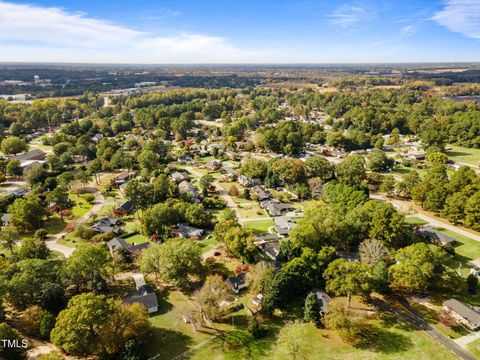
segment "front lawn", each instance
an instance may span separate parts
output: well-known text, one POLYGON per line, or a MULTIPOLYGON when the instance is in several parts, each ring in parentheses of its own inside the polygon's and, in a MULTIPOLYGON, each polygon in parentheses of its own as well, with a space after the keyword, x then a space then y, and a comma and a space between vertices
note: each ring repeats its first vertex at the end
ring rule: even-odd
POLYGON ((480 149, 470 148, 460 147, 462 146, 451 145, 452 150, 447 152, 448 157, 453 160, 459 162, 476 166, 480 166, 480 149))
POLYGON ((244 205, 236 209, 240 218, 246 219, 263 218, 268 219, 268 217, 264 210, 256 203, 254 203, 250 205, 244 205))
POLYGON ((479 358, 480 360, 480 339, 479 339, 467 344, 467 346, 466 347, 469 352, 477 358, 479 358))
POLYGON ((243 227, 247 229, 252 229, 256 233, 268 233, 268 229, 273 226, 275 226, 275 224, 273 220, 269 219, 268 220, 254 221, 247 221, 243 223, 243 227))

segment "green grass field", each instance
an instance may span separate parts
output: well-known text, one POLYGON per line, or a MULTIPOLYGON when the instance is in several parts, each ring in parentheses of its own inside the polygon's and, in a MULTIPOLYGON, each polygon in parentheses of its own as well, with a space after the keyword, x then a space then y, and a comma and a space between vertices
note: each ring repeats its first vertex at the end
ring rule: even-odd
POLYGON ((93 204, 88 203, 85 199, 83 194, 78 195, 74 193, 70 193, 69 198, 75 202, 75 206, 72 209, 72 215, 76 218, 82 217, 84 215, 92 209, 93 205, 93 204))
POLYGON ((473 355, 477 358, 480 359, 480 339, 479 339, 472 342, 467 345, 467 350, 473 355))
POLYGON ((246 219, 259 218, 263 218, 268 219, 268 217, 264 210, 257 204, 255 203, 251 205, 245 205, 237 209, 238 213, 240 217, 246 219))
POLYGON ((467 148, 459 146, 451 145, 452 151, 446 152, 450 159, 467 164, 476 166, 480 166, 480 149, 467 148))
POLYGON ((269 228, 273 226, 275 226, 275 224, 273 220, 267 219, 269 220, 255 221, 248 221, 243 223, 243 227, 248 229, 252 229, 257 233, 267 233, 269 228))

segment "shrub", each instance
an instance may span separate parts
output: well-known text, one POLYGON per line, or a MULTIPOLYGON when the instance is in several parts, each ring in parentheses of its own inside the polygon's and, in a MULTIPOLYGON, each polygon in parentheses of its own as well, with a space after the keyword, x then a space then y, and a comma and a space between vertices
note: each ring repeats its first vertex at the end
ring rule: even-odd
POLYGON ((87 193, 83 195, 83 197, 88 203, 93 204, 95 201, 95 197, 94 195, 90 193, 87 193))
POLYGON ((85 225, 80 225, 75 229, 74 234, 75 236, 80 238, 84 240, 88 240, 95 236, 95 232, 89 227, 85 225))

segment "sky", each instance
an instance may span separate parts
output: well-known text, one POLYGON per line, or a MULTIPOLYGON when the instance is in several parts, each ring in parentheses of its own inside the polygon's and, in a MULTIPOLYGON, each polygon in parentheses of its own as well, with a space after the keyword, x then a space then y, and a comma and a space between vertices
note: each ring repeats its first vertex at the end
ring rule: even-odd
POLYGON ((0 62, 142 63, 148 64, 289 63, 372 63, 425 62, 461 62, 480 61, 480 0, 367 0, 351 1, 321 0, 163 0, 138 1, 130 0, 60 0, 0 1, 0 62))

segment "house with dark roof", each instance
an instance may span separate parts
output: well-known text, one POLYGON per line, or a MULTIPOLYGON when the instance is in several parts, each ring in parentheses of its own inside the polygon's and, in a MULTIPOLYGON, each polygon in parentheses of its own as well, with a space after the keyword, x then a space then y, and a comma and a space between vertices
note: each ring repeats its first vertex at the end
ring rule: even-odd
POLYGON ((228 280, 231 286, 233 291, 235 294, 239 294, 240 290, 241 290, 247 287, 246 278, 246 273, 242 273, 235 276, 229 277, 228 280))
POLYGON ((46 156, 46 154, 43 150, 39 149, 35 149, 22 154, 16 155, 9 158, 9 160, 18 160, 22 162, 30 160, 44 160, 46 156))
POLYGON ((126 298, 124 301, 125 304, 129 304, 138 303, 142 305, 147 309, 148 313, 153 313, 158 311, 159 306, 157 296, 153 289, 147 284, 137 287, 136 293, 126 298))
POLYGON ((203 236, 204 235, 204 231, 203 229, 194 227, 184 223, 181 223, 177 225, 177 229, 174 231, 174 235, 181 238, 199 238, 203 236))
POLYGON ((131 214, 135 212, 136 208, 136 203, 133 201, 126 201, 120 205, 114 210, 115 214, 120 215, 118 216, 123 216, 127 214, 131 214))
POLYGON ((435 229, 429 225, 423 226, 418 226, 414 228, 414 233, 419 236, 424 238, 440 246, 449 246, 454 244, 457 240, 454 238, 435 229))
POLYGON ((98 221, 92 225, 91 229, 96 233, 107 233, 111 232, 115 234, 120 234, 122 231, 121 227, 120 229, 121 224, 122 224, 120 220, 109 216, 107 216, 102 218, 98 221))
POLYGON ((184 156, 180 156, 177 161, 181 164, 194 164, 195 162, 191 156, 189 155, 182 155, 184 156))
POLYGON ((321 315, 325 314, 326 310, 326 308, 328 305, 332 300, 330 296, 327 293, 320 289, 312 289, 311 292, 313 292, 316 296, 317 300, 320 305, 320 313, 321 315))
POLYGON ((265 241, 256 243, 256 244, 258 248, 262 253, 273 261, 277 261, 279 257, 280 253, 280 244, 279 240, 275 240, 271 241, 265 241))
POLYGON ((480 313, 475 310, 469 305, 463 302, 456 299, 451 298, 443 303, 443 310, 454 317, 457 322, 465 326, 471 330, 478 330, 480 327, 480 313))
POLYGON ((112 179, 112 185, 120 185, 125 183, 130 179, 135 176, 135 173, 133 172, 123 172, 121 173, 112 179))
POLYGON ((289 217, 285 216, 278 216, 273 219, 276 225, 275 228, 276 232, 280 235, 287 236, 290 232, 297 224, 290 219, 289 217))
POLYGON ((286 203, 283 203, 277 200, 269 200, 261 202, 260 206, 268 211, 271 216, 280 216, 284 214, 292 208, 290 204, 286 203))
POLYGON ((252 197, 254 197, 259 201, 263 201, 271 199, 271 194, 266 190, 262 187, 258 185, 256 185, 250 189, 250 193, 252 197))
POLYGON ((135 257, 137 256, 143 251, 149 248, 151 243, 147 242, 138 244, 132 244, 128 243, 125 239, 116 237, 108 242, 107 241, 107 245, 112 255, 113 255, 113 253, 122 249, 124 249, 128 251, 131 255, 135 257))

